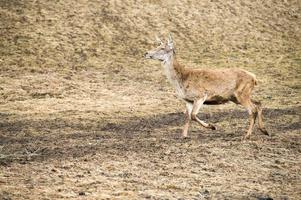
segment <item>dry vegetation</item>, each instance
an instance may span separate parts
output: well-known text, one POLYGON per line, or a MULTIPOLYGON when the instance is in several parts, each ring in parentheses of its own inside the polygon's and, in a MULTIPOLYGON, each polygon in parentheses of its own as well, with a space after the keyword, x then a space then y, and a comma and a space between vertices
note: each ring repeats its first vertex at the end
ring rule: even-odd
POLYGON ((226 0, 104 0, 0 0, 0 199, 191 199, 301 199, 301 143, 300 139, 301 87, 301 3, 297 0, 236 1, 226 0), (255 73, 260 81, 254 95, 263 102, 267 128, 274 135, 270 138, 256 131, 250 140, 244 142, 240 140, 247 126, 247 114, 243 109, 231 104, 204 108, 199 117, 217 125, 218 131, 207 130, 194 123, 190 132, 191 138, 187 140, 180 139, 184 105, 174 97, 174 93, 163 74, 160 63, 143 59, 143 53, 153 47, 155 34, 165 35, 172 32, 176 44, 179 61, 189 66, 203 68, 240 67, 255 73))

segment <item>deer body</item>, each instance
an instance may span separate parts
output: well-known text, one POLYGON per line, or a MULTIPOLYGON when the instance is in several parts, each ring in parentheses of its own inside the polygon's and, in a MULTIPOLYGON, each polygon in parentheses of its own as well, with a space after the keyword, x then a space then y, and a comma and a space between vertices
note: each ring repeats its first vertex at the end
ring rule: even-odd
POLYGON ((211 105, 218 104, 223 104, 229 101, 242 105, 248 109, 250 121, 250 125, 245 138, 249 136, 252 132, 256 118, 257 116, 260 130, 267 135, 267 132, 264 127, 262 117, 262 111, 260 102, 251 100, 251 93, 257 81, 255 75, 245 70, 235 68, 227 69, 193 69, 184 67, 177 62, 172 40, 171 36, 166 44, 161 43, 159 47, 153 51, 146 53, 146 58, 156 59, 161 61, 166 75, 171 84, 175 87, 177 96, 186 103, 185 123, 182 135, 187 138, 188 129, 190 121, 192 120, 196 121, 203 126, 215 130, 216 128, 212 125, 207 123, 199 119, 197 115, 202 105, 207 104, 211 105))
POLYGON ((207 94, 207 98, 204 104, 221 104, 225 103, 229 101, 235 101, 235 92, 239 92, 236 90, 241 87, 249 85, 253 87, 256 83, 256 79, 254 75, 244 70, 238 69, 221 69, 217 70, 205 69, 193 69, 185 68, 179 64, 174 57, 172 62, 167 64, 163 64, 165 69, 170 71, 166 73, 168 78, 170 82, 176 89, 177 96, 182 99, 188 102, 192 102, 196 99, 205 94, 207 94))

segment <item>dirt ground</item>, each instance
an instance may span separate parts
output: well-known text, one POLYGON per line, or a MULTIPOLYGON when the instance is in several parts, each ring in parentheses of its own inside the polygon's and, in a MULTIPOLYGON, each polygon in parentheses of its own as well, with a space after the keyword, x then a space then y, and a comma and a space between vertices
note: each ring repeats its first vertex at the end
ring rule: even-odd
POLYGON ((301 6, 299 1, 258 1, 186 0, 182 1, 138 0, 113 1, 91 0, 58 0, 54 1, 40 0, 0 1, 0 199, 202 199, 247 199, 262 200, 279 199, 284 200, 301 199, 301 125, 300 121, 301 105, 301 6), (242 107, 232 104, 203 107, 199 117, 218 126, 215 131, 205 129, 193 122, 189 131, 190 139, 180 138, 184 115, 184 104, 175 97, 174 90, 167 81, 160 63, 143 59, 144 53, 155 46, 154 35, 166 36, 169 31, 173 34, 179 62, 194 68, 240 67, 256 74, 259 82, 254 92, 254 98, 260 100, 264 106, 263 114, 268 131, 272 133, 271 137, 261 134, 256 128, 250 140, 241 141, 248 124, 248 114, 242 107))

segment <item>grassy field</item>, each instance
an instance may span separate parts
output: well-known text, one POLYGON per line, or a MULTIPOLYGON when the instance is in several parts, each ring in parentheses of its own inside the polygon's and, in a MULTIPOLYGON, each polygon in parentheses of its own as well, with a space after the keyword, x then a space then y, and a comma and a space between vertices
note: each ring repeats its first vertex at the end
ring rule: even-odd
POLYGON ((75 0, 0 0, 0 199, 240 199, 266 200, 271 199, 301 199, 301 22, 301 3, 297 0, 266 1, 194 0, 75 0), (165 38, 169 32, 173 34, 179 62, 194 68, 226 68, 237 67, 245 69, 257 75, 259 83, 254 92, 254 97, 263 103, 265 120, 268 131, 272 133, 271 137, 261 134, 257 129, 249 140, 241 141, 248 124, 248 114, 243 108, 233 104, 203 107, 199 117, 218 126, 216 131, 207 130, 194 123, 190 129, 190 138, 183 140, 180 136, 184 118, 184 104, 175 97, 174 90, 167 81, 160 63, 143 59, 144 53, 155 46, 155 34, 165 38))

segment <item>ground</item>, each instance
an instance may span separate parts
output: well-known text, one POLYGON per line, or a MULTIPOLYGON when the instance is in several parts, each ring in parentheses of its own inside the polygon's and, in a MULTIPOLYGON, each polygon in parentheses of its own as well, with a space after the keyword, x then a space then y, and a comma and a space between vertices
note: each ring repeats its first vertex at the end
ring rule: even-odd
POLYGON ((300 119, 301 107, 300 76, 301 72, 300 1, 208 1, 168 1, 153 0, 145 1, 100 1, 95 0, 63 1, 30 0, 16 1, 0 1, 0 199, 222 199, 301 199, 301 156, 300 119), (253 97, 262 102, 266 126, 272 136, 262 135, 257 127, 249 140, 241 141, 248 126, 248 116, 244 108, 231 103, 218 106, 204 106, 198 117, 217 126, 217 131, 207 130, 195 123, 190 127, 188 140, 181 138, 185 105, 175 97, 175 92, 166 79, 160 63, 143 59, 144 53, 155 46, 154 38, 156 34, 163 38, 170 32, 174 37, 178 62, 194 68, 223 68, 239 67, 256 74, 258 81, 253 97))

